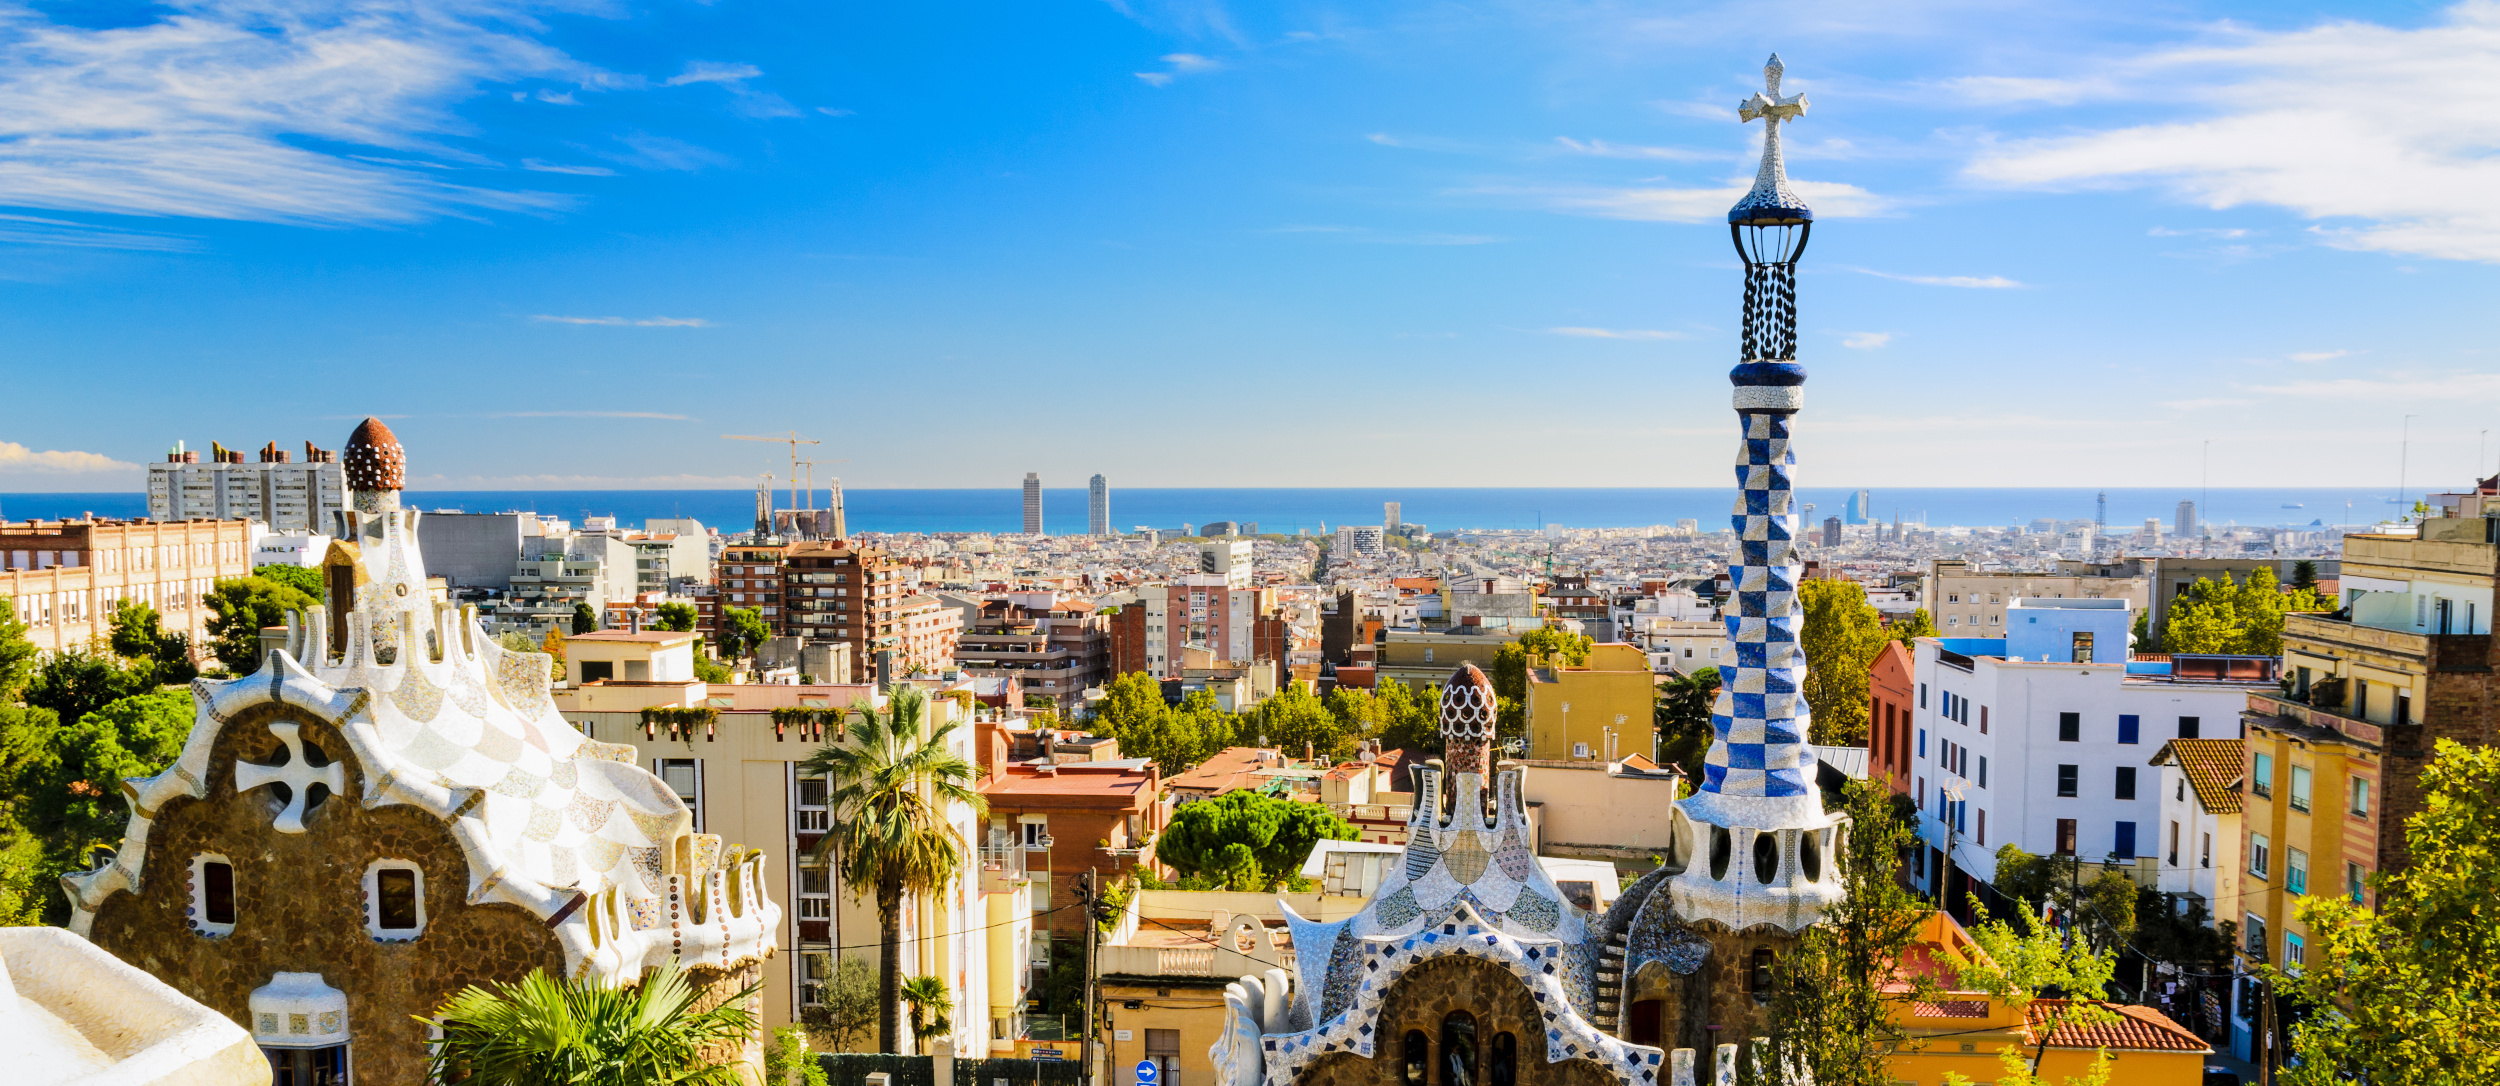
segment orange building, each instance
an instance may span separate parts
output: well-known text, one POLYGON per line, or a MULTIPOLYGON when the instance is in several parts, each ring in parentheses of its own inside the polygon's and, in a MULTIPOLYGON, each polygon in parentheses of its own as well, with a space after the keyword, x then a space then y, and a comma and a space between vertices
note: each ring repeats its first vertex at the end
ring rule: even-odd
MULTIPOLYGON (((2000 1078, 2000 1053, 2011 1045, 2030 1055, 2067 1005, 2065 1000, 2035 999, 2020 1009, 1990 994, 1960 986, 1961 970, 1988 958, 1966 931, 1946 913, 1932 913, 1903 965, 1904 971, 1927 975, 1944 989, 1935 1000, 1902 1003, 1894 1021, 1910 1036, 1898 1046, 1888 1069, 1898 1086, 1934 1086, 1955 1072, 1972 1081, 1987 1082, 2000 1078)), ((2110 1082, 2138 1086, 2200 1086, 2204 1060, 2213 1050, 2197 1036, 2152 1007, 2104 1004, 2117 1020, 2092 1026, 2060 1025, 2047 1034, 2037 1074, 2045 1082, 2085 1077, 2098 1053, 2112 1059, 2110 1082)))
POLYGON ((1914 702, 1914 661, 1906 646, 1898 640, 1888 641, 1869 667, 1869 725, 1865 745, 1869 753, 1869 779, 1883 781, 1894 794, 1913 794, 1911 713, 1914 702))

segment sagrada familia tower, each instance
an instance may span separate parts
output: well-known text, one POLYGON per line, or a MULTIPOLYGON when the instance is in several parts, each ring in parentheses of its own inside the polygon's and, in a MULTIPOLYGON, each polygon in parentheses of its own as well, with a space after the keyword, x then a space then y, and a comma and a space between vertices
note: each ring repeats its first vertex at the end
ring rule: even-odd
POLYGON ((1562 895, 1533 855, 1521 793, 1527 767, 1495 760, 1493 689, 1476 667, 1463 665, 1446 685, 1440 704, 1444 759, 1418 772, 1404 860, 1356 916, 1330 924, 1291 918, 1298 978, 1279 968, 1228 987, 1227 1031, 1212 1052, 1223 1086, 1689 1086, 1700 1073, 1731 1082, 1742 1041, 1767 1033, 1767 975, 1775 962, 1842 892, 1834 861, 1846 821, 1823 810, 1808 733, 1790 425, 1803 405, 1804 369, 1795 360, 1795 273, 1813 218, 1785 177, 1779 128, 1806 113, 1805 96, 1780 94, 1782 64, 1772 57, 1763 90, 1739 106, 1740 118, 1765 122, 1764 156, 1754 185, 1729 213, 1730 231, 1745 268, 1742 358, 1730 375, 1742 432, 1732 524, 1741 542, 1727 627, 1737 654, 1715 706, 1704 780, 1676 806, 1668 856, 1601 913, 1584 910, 1562 895))

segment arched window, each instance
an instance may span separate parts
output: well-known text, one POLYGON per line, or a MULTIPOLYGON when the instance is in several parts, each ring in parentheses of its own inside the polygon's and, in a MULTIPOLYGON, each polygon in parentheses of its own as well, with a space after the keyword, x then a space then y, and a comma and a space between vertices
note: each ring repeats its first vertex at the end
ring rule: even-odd
POLYGON ((1517 1086, 1517 1044, 1515 1036, 1507 1031, 1494 1036, 1491 1044, 1487 1070, 1488 1086, 1517 1086))
POLYGON ((1776 880, 1779 872, 1780 854, 1776 835, 1771 831, 1762 831, 1755 834, 1752 850, 1756 877, 1760 883, 1769 884, 1776 880))
POLYGON ((1410 1030, 1404 1037, 1404 1061, 1403 1074, 1404 1086, 1426 1086, 1427 1069, 1429 1061, 1429 1040, 1421 1030, 1410 1030))
POLYGON ((1442 1027, 1442 1059, 1443 1079, 1440 1086, 1477 1086, 1476 1022, 1472 1015, 1464 1011, 1453 1011, 1445 1017, 1442 1027))

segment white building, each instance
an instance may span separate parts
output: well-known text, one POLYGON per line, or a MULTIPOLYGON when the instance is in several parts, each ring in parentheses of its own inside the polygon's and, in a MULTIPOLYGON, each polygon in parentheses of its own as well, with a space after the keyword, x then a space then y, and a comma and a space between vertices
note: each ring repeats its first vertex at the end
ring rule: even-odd
POLYGON ((2242 809, 2240 788, 2245 774, 2245 743, 2237 738, 2203 738, 2168 742, 2151 759, 2160 772, 2161 819, 2156 840, 2158 869, 2157 890, 2181 895, 2204 904, 2211 915, 2224 911, 2216 902, 2236 902, 2240 895, 2242 809))
POLYGON ((255 568, 268 565, 311 567, 320 566, 333 538, 319 533, 299 531, 256 532, 251 565, 255 568))
POLYGON ((185 451, 178 442, 165 461, 149 465, 148 490, 149 520, 246 519, 260 522, 275 531, 327 532, 336 513, 344 508, 344 480, 334 452, 305 445, 307 462, 297 463, 272 443, 262 449, 256 462, 245 462, 241 452, 213 444, 211 462, 201 463, 196 452, 185 451))
POLYGON ((2205 680, 2174 677, 2168 663, 2129 663, 2127 640, 2133 610, 2126 599, 2016 599, 2008 604, 2004 638, 1919 638, 1916 644, 1912 793, 1927 854, 1918 866, 1918 884, 1933 893, 1948 869, 1985 883, 1994 881, 1994 850, 2010 842, 2033 854, 2069 854, 2087 862, 2131 862, 2157 854, 2163 817, 2160 778, 2148 760, 2171 739, 2236 738, 2249 691, 2277 689, 2269 665, 2262 680, 2205 680))
POLYGON ((1338 559, 1379 557, 1385 530, 1380 525, 1367 526, 1340 526, 1336 531, 1335 549, 1338 559))

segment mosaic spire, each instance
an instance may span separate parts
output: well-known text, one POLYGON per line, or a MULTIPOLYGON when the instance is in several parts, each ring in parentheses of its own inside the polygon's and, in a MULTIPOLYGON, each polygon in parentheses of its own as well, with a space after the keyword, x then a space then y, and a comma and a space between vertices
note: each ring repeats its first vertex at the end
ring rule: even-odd
POLYGON ((1738 930, 1765 920, 1795 930, 1813 922, 1838 889, 1822 864, 1834 831, 1815 787, 1816 760, 1807 744, 1811 713, 1802 693, 1807 667, 1800 637, 1803 624, 1790 425, 1802 405, 1806 370, 1795 361, 1795 268, 1811 230, 1812 215, 1786 179, 1778 127, 1805 114, 1804 95, 1780 96, 1782 65, 1775 54, 1765 68, 1766 90, 1739 104, 1741 121, 1765 121, 1763 160, 1755 185, 1729 213, 1731 235, 1745 268, 1741 359, 1730 375, 1742 436, 1735 467, 1738 495, 1730 521, 1739 541, 1724 618, 1736 660, 1720 669, 1723 683, 1712 713, 1713 738, 1698 791, 1679 804, 1694 829, 1681 852, 1691 867, 1672 885, 1679 910, 1690 919, 1715 918, 1738 930))

